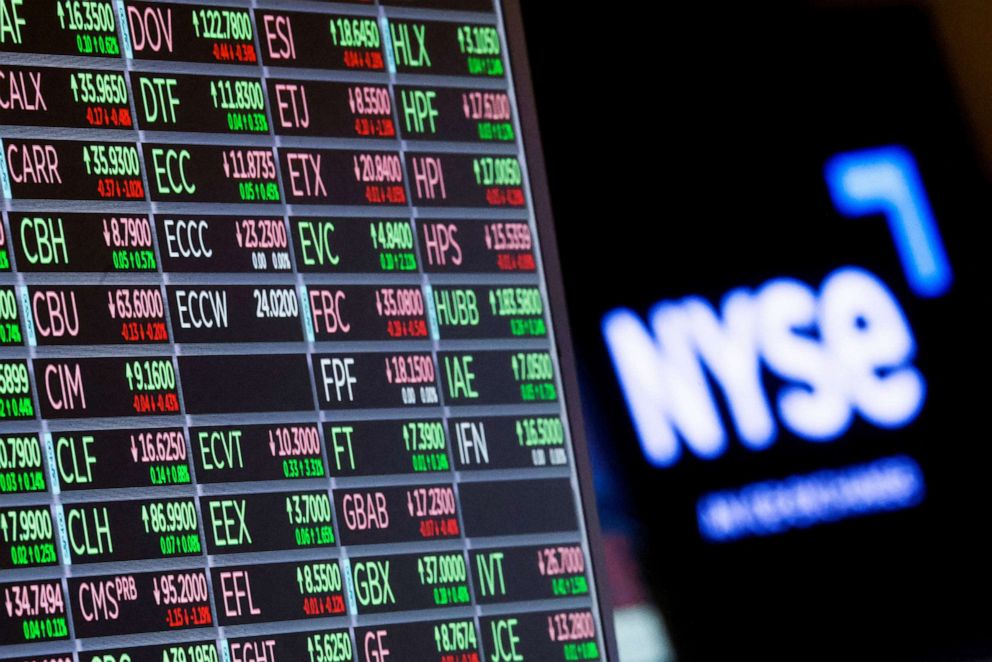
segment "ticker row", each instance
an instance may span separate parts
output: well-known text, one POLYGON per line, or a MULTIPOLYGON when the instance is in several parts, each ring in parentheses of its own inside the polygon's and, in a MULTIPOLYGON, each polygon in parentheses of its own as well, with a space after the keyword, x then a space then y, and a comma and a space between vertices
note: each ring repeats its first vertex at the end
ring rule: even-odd
POLYGON ((375 352, 256 354, 126 356, 0 360, 0 420, 28 420, 37 417, 32 383, 37 387, 41 416, 48 419, 141 416, 185 413, 189 415, 260 412, 290 412, 313 411, 315 403, 322 410, 428 407, 439 406, 442 392, 447 405, 490 405, 558 402, 554 363, 548 351, 519 350, 515 351, 437 351, 437 366, 432 352, 375 352))
MULTIPOLYGON (((414 73, 462 76, 505 77, 503 47, 495 24, 380 18, 374 15, 351 15, 123 0, 115 4, 108 0, 59 0, 55 2, 4 0, 0 7, 0 51, 47 54, 76 55, 169 61, 325 69, 329 70, 414 73)), ((475 1, 473 5, 492 11, 491 3, 475 1)), ((436 8, 438 3, 421 3, 436 8)))
POLYGON ((395 109, 402 134, 394 123, 394 97, 389 85, 272 78, 222 76, 131 71, 129 88, 124 72, 100 70, 13 66, 0 66, 0 124, 53 127, 123 129, 269 135, 271 129, 278 135, 330 138, 401 138, 491 143, 510 142, 516 139, 509 96, 505 91, 431 86, 395 86, 395 109), (132 89, 138 118, 131 116, 132 89))
MULTIPOLYGON (((4 662, 182 662, 276 662, 280 660, 304 662, 478 662, 483 659, 498 661, 534 661, 548 662, 602 659, 592 613, 587 608, 513 613, 474 619, 436 618, 432 620, 349 628, 328 628, 270 635, 233 637, 220 641, 221 656, 213 640, 121 648, 95 648, 73 653, 4 659, 4 662)), ((148 582, 156 580, 140 575, 128 575, 125 580, 141 580, 142 600, 147 600, 152 589, 148 582)), ((205 627, 206 613, 194 612, 187 627, 205 627)), ((138 583, 125 582, 121 589, 128 596, 137 595, 138 583)), ((181 608, 173 607, 164 613, 173 615, 167 625, 180 621, 181 608)), ((137 609, 125 602, 126 618, 133 618, 137 609)), ((144 616, 161 620, 161 609, 157 609, 144 616)), ((107 579, 106 588, 117 590, 117 583, 107 579)), ((77 588, 87 587, 87 593, 93 590, 89 583, 81 582, 77 588)), ((232 597, 243 589, 231 586, 232 597)), ((114 608, 124 600, 114 599, 114 608)))
POLYGON ((0 436, 0 494, 46 492, 76 493, 87 490, 222 484, 226 483, 397 475, 440 474, 455 470, 516 469, 567 466, 564 427, 559 416, 520 416, 452 417, 446 427, 440 419, 394 419, 305 423, 280 423, 189 426, 189 444, 183 427, 141 427, 46 432, 42 437, 33 432, 11 433, 0 436), (48 458, 47 474, 43 458, 48 458))
POLYGON ((88 649, 75 655, 71 653, 17 658, 4 658, 4 662, 167 662, 217 662, 222 659, 232 662, 276 662, 280 660, 299 662, 478 662, 482 659, 514 661, 537 660, 544 662, 586 660, 599 660, 601 653, 595 638, 593 616, 589 610, 571 609, 556 611, 517 613, 480 618, 481 641, 473 619, 444 619, 353 628, 332 628, 263 636, 229 638, 220 641, 221 657, 214 641, 203 640, 186 643, 120 648, 88 649))
POLYGON ((89 286, 35 285, 0 288, 0 346, 30 345, 35 346, 123 345, 179 343, 234 343, 369 340, 544 338, 547 334, 542 296, 537 286, 443 286, 313 285, 291 286, 190 284, 165 286, 165 294, 160 286, 89 286))
POLYGON ((212 496, 176 496, 134 500, 106 500, 0 508, 0 569, 54 566, 60 564, 84 564, 264 552, 277 552, 345 546, 408 543, 482 537, 576 532, 575 505, 568 479, 547 479, 459 483, 457 489, 452 483, 333 489, 333 502, 328 488, 273 492, 250 491, 212 496))
MULTIPOLYGON (((214 567, 210 569, 173 570, 73 577, 68 579, 69 601, 64 598, 61 580, 39 580, 0 584, 4 602, 0 612, 0 645, 63 639, 68 637, 67 614, 71 614, 77 639, 219 626, 233 626, 356 615, 451 608, 471 605, 473 588, 477 605, 587 597, 589 593, 587 566, 581 546, 572 544, 473 549, 466 556, 462 551, 352 557, 342 561, 332 559, 214 567)), ((538 612, 530 616, 541 618, 546 641, 555 642, 594 639, 594 631, 585 626, 575 630, 555 624, 549 614, 538 612)), ((465 642, 475 645, 473 627, 465 642)), ((306 656, 286 658, 302 661, 306 656)))
POLYGON ((520 161, 514 156, 411 152, 311 149, 151 143, 75 141, 7 138, 2 141, 3 158, 0 162, 0 181, 6 198, 35 199, 223 203, 279 203, 332 205, 509 208, 521 208, 526 204, 520 161))
POLYGON ((526 273, 536 271, 534 240, 528 223, 521 220, 493 220, 417 219, 414 227, 408 219, 385 219, 290 216, 288 226, 282 215, 262 216, 143 214, 128 215, 69 212, 7 212, 12 240, 8 243, 5 225, 0 222, 0 273, 13 269, 7 245, 12 245, 18 272, 85 272, 96 273, 133 272, 293 273, 294 267, 289 251, 294 252, 296 272, 314 273, 408 273, 422 270, 429 273, 526 273))

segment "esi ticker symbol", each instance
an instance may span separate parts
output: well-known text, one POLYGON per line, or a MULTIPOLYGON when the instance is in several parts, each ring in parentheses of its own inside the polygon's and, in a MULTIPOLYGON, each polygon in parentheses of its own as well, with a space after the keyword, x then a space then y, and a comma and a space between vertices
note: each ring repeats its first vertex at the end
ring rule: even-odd
MULTIPOLYGON (((647 325, 638 314, 624 307, 610 311, 602 320, 603 333, 645 456, 653 466, 668 467, 681 457, 680 439, 696 456, 711 460, 724 455, 728 438, 706 372, 720 388, 740 443, 754 451, 770 447, 778 434, 773 405, 783 426, 809 442, 829 442, 844 434, 857 416, 880 428, 899 428, 911 422, 923 407, 927 383, 913 364, 917 343, 903 309, 883 280, 863 267, 841 266, 826 276, 818 291, 792 277, 775 278, 755 289, 737 288, 725 295, 718 313, 708 301, 696 296, 658 303, 649 311, 647 325), (766 393, 762 372, 768 370, 784 383, 776 393, 766 393)), ((823 174, 836 209, 849 218, 884 214, 911 292, 923 298, 946 295, 952 284, 951 267, 914 157, 903 147, 891 146, 838 154, 827 163, 823 174)))

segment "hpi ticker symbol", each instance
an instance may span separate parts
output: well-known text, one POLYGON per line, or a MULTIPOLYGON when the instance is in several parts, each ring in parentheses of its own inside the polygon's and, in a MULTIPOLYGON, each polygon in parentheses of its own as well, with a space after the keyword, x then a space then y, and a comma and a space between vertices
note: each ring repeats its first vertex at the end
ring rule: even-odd
POLYGON ((940 234, 915 159, 909 151, 899 146, 891 146, 838 154, 826 164, 825 175, 830 194, 837 209, 846 216, 854 218, 871 214, 885 214, 900 259, 911 289, 921 297, 937 297, 947 293, 952 283, 952 273, 940 234))

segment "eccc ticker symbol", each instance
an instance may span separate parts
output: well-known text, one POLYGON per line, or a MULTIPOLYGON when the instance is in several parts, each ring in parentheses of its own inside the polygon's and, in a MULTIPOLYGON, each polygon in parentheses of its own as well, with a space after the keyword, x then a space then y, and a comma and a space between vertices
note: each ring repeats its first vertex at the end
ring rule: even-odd
MULTIPOLYGON (((755 289, 737 288, 725 295, 718 312, 699 296, 660 302, 648 314, 647 325, 631 309, 617 308, 605 316, 601 327, 644 453, 653 466, 671 466, 681 457, 680 439, 699 458, 719 458, 727 448, 727 435, 706 376, 710 375, 720 388, 740 443, 757 451, 775 442, 778 421, 793 434, 812 442, 828 442, 844 434, 857 416, 878 427, 899 428, 916 418, 926 398, 926 380, 913 364, 916 348, 914 334, 901 306, 883 280, 863 267, 842 266, 825 277, 818 289, 791 277, 775 278, 755 289), (766 393, 761 375, 765 369, 785 382, 775 393, 766 393)), ((919 297, 942 297, 950 288, 953 276, 916 163, 908 151, 897 146, 840 154, 829 161, 824 172, 834 204, 847 217, 884 213, 910 288, 919 297)))

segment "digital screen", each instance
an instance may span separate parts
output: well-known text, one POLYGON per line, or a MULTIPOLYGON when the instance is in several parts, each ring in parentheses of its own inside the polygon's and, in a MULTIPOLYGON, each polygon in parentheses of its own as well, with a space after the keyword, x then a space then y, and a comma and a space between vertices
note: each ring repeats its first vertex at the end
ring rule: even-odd
POLYGON ((511 67, 511 51, 523 47, 518 7, 489 0, 403 1, 200 3, 127 0, 0 1, 0 618, 0 660, 64 662, 453 662, 612 660, 609 610, 598 590, 598 550, 585 448, 571 428, 574 392, 552 315, 560 313, 556 262, 540 249, 551 219, 537 218, 543 180, 529 180, 526 157, 538 142, 522 128, 533 115, 525 60, 511 67))

